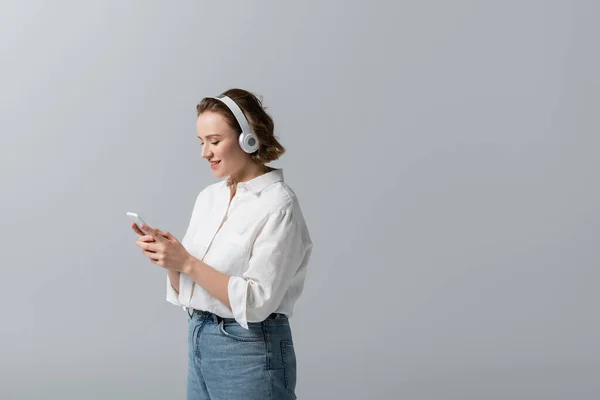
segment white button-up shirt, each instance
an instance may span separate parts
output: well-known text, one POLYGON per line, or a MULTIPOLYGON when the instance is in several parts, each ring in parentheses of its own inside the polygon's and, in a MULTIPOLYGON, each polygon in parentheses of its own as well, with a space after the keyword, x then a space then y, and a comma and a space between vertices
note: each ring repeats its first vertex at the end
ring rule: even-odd
POLYGON ((307 266, 311 255, 313 245, 295 193, 284 181, 282 169, 275 169, 249 181, 238 183, 235 195, 230 201, 230 188, 225 180, 212 184, 201 191, 197 197, 182 244, 191 255, 203 261, 214 269, 231 276, 228 286, 228 292, 231 309, 214 297, 184 273, 180 273, 179 294, 174 290, 167 275, 167 301, 180 306, 212 312, 224 318, 234 318, 241 326, 248 328, 247 322, 261 322, 274 312, 292 316, 293 308, 303 289, 307 266))

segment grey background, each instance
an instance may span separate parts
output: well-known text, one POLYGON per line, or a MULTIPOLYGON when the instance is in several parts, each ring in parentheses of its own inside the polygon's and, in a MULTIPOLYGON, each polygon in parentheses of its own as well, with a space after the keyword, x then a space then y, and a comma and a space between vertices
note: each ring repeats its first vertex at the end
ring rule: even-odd
POLYGON ((287 152, 274 166, 284 168, 287 181, 298 193, 315 245, 306 288, 292 320, 299 366, 297 394, 303 399, 591 399, 600 397, 600 325, 598 317, 598 203, 600 68, 597 1, 475 1, 459 0, 410 2, 306 1, 296 2, 122 1, 0 1, 1 75, 0 155, 2 288, 1 292, 0 399, 183 399, 185 395, 187 316, 165 301, 165 271, 142 257, 124 212, 137 211, 151 224, 182 237, 197 193, 216 179, 201 156, 195 130, 195 104, 202 98, 237 86, 262 94, 287 152))

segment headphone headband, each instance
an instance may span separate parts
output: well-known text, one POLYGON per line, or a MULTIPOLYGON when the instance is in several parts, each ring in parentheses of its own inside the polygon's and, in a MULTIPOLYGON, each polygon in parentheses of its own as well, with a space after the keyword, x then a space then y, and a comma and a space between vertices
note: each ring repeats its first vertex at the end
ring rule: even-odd
POLYGON ((254 134, 250 127, 248 122, 244 114, 238 105, 230 97, 223 95, 218 96, 212 98, 219 100, 225 104, 232 112, 242 130, 242 135, 254 134))

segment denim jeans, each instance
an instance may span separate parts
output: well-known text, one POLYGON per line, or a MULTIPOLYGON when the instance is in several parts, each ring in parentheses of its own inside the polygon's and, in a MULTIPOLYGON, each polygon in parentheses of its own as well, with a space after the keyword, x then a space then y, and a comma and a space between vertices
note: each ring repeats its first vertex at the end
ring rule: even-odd
POLYGON ((233 318, 222 318, 212 313, 194 310, 189 320, 188 344, 189 348, 189 357, 187 384, 187 400, 282 400, 295 399, 296 373, 296 357, 288 318, 283 314, 272 314, 262 322, 248 323, 249 329, 242 328, 233 318))

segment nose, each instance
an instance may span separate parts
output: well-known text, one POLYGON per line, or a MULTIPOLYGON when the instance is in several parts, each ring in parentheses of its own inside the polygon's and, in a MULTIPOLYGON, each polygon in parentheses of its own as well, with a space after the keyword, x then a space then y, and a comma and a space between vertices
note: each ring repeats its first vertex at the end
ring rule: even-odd
POLYGON ((201 156, 202 158, 207 159, 211 158, 212 154, 212 153, 209 149, 207 145, 203 145, 202 150, 201 156))

